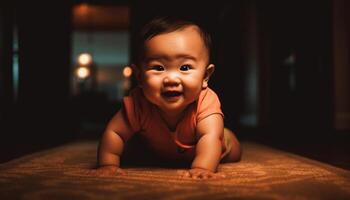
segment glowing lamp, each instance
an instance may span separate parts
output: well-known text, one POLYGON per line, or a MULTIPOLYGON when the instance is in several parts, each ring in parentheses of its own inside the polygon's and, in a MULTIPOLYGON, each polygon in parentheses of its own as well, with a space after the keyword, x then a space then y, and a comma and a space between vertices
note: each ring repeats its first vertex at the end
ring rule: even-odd
POLYGON ((87 53, 81 53, 78 57, 78 63, 81 65, 88 65, 92 63, 92 58, 91 54, 87 53))
POLYGON ((83 79, 87 78, 90 74, 90 70, 86 67, 83 66, 79 67, 78 67, 76 71, 76 74, 78 78, 83 79))
POLYGON ((124 77, 128 78, 129 77, 132 75, 132 68, 128 66, 127 66, 123 69, 123 73, 124 77))

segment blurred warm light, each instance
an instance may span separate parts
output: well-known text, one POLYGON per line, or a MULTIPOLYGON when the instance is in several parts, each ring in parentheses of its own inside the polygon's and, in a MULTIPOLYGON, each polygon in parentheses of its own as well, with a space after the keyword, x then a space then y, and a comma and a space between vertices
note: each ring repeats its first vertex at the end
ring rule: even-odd
POLYGON ((82 53, 78 55, 78 64, 83 65, 88 65, 92 63, 92 58, 91 54, 87 53, 82 53))
POLYGON ((72 21, 72 25, 75 30, 84 31, 103 30, 101 31, 112 30, 123 30, 129 28, 130 20, 130 10, 129 6, 125 5, 103 5, 96 1, 97 5, 90 3, 84 3, 78 4, 73 6, 72 21), (115 16, 116 13, 118 13, 118 17, 115 16))
POLYGON ((132 68, 128 66, 127 66, 123 69, 123 73, 124 77, 128 78, 129 77, 132 75, 132 68))
POLYGON ((86 67, 83 66, 79 67, 78 67, 76 71, 76 74, 78 78, 83 79, 87 78, 90 74, 90 70, 86 67))
POLYGON ((76 9, 76 13, 78 13, 80 15, 87 15, 89 11, 89 5, 87 3, 83 3, 79 5, 77 5, 75 9, 76 9))

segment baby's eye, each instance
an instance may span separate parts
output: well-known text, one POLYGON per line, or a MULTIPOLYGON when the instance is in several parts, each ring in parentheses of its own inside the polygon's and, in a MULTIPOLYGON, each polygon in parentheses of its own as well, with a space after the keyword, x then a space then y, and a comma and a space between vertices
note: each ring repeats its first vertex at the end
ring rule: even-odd
POLYGON ((154 65, 156 66, 152 66, 151 69, 154 70, 159 71, 163 71, 164 69, 164 67, 159 65, 154 65))
POLYGON ((190 65, 182 65, 180 68, 181 71, 186 71, 190 70, 190 65))

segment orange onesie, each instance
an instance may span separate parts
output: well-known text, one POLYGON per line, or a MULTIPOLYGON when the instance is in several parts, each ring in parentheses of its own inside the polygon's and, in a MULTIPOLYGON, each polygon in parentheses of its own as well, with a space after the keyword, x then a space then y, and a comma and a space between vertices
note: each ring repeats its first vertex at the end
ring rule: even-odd
MULTIPOLYGON (((142 134, 142 136, 146 138, 148 144, 157 154, 165 158, 182 158, 193 159, 195 152, 195 146, 197 142, 196 127, 197 123, 208 116, 214 114, 219 114, 224 116, 221 110, 221 104, 215 92, 209 88, 203 89, 200 94, 198 100, 191 104, 185 109, 183 117, 177 125, 175 130, 170 130, 161 116, 158 109, 144 97, 142 90, 140 88, 136 88, 131 91, 129 96, 124 97, 124 106, 126 118, 129 122, 132 129, 135 133, 142 134)), ((222 158, 230 151, 230 146, 227 135, 222 140, 223 149, 222 158)))

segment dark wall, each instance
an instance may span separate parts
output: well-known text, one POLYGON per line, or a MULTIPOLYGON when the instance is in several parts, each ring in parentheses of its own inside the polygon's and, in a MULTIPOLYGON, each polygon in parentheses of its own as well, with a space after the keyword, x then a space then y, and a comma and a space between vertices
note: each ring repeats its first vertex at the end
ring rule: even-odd
POLYGON ((36 133, 45 138, 54 138, 60 134, 65 128, 67 113, 65 113, 69 95, 70 59, 70 18, 71 12, 70 8, 67 4, 58 2, 54 4, 54 9, 49 9, 53 7, 40 4, 30 4, 30 6, 19 6, 17 12, 18 15, 19 61, 20 70, 18 96, 18 102, 20 109, 21 120, 29 127, 39 131, 36 133), (27 123, 27 120, 32 118, 33 113, 36 119, 27 123), (49 137, 51 130, 53 135, 49 137))
POLYGON ((13 38, 12 34, 13 24, 13 16, 14 10, 12 6, 5 8, 4 6, 0 6, 0 131, 1 135, 5 135, 4 131, 8 128, 7 125, 13 109, 14 99, 13 91, 12 68, 12 42, 13 38))
POLYGON ((48 5, 36 3, 20 3, 4 5, 3 9, 7 11, 12 9, 12 13, 2 12, 2 17, 7 18, 1 22, 1 26, 6 26, 6 31, 0 31, 5 34, 0 43, 4 41, 11 41, 12 27, 16 25, 18 29, 19 59, 19 76, 18 95, 16 99, 9 97, 13 96, 13 86, 10 80, 12 76, 12 72, 6 71, 12 68, 11 64, 12 54, 11 44, 7 44, 6 52, 1 54, 6 59, 6 63, 2 60, 1 71, 6 73, 6 79, 0 81, 5 92, 1 91, 1 95, 10 100, 1 101, 1 113, 3 117, 1 120, 1 152, 6 152, 4 159, 26 152, 61 143, 72 137, 73 126, 69 106, 70 46, 70 18, 71 12, 70 4, 58 1, 48 2, 48 5))
POLYGON ((265 86, 261 91, 265 100, 261 107, 265 107, 266 113, 260 117, 268 117, 266 125, 278 130, 290 130, 295 134, 310 130, 317 132, 324 131, 331 131, 333 124, 333 77, 332 54, 332 11, 331 1, 290 1, 286 2, 269 0, 271 1, 257 2, 259 32, 261 45, 261 65, 260 83, 265 86))

